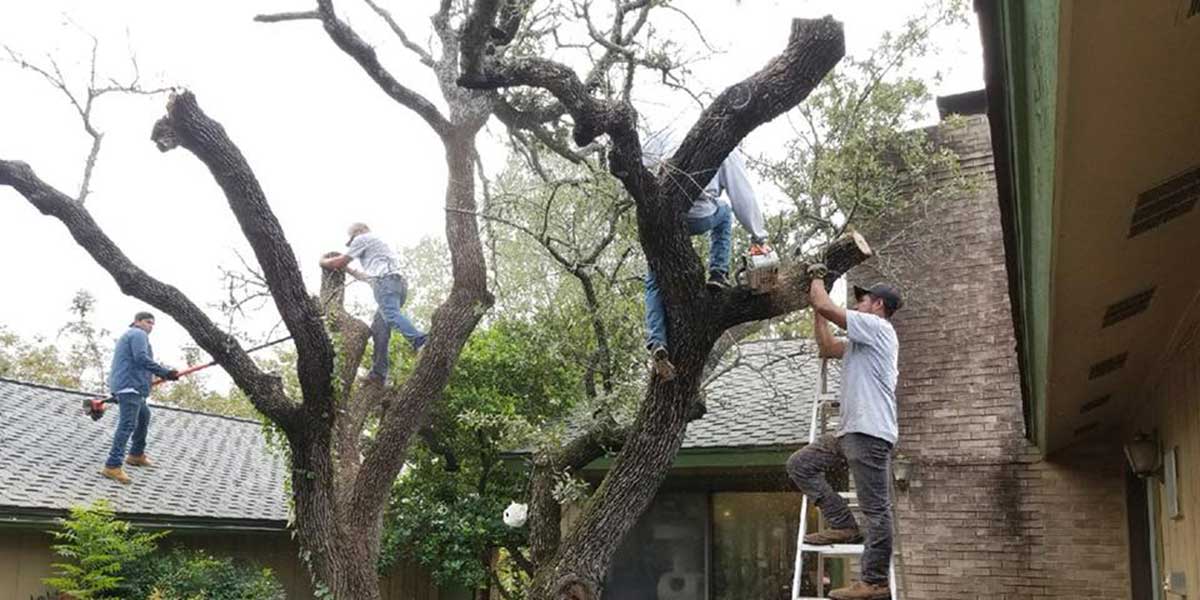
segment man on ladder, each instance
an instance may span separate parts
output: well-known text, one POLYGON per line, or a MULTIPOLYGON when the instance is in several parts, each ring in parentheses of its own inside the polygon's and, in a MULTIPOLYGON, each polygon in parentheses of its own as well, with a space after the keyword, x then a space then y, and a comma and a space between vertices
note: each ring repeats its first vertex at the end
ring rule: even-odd
POLYGON ((882 283, 869 288, 853 287, 857 303, 850 311, 837 306, 829 297, 823 280, 827 271, 819 263, 809 268, 811 279, 809 297, 814 316, 814 334, 821 357, 843 359, 839 426, 836 434, 823 435, 788 458, 787 469, 791 480, 818 506, 831 529, 804 536, 805 545, 864 544, 861 560, 861 579, 850 586, 832 591, 829 597, 838 600, 881 600, 891 597, 889 583, 892 548, 891 506, 889 479, 892 450, 898 438, 895 392, 899 343, 890 319, 903 303, 896 288, 882 283), (858 501, 867 521, 864 538, 846 500, 831 487, 824 474, 845 462, 854 478, 858 501), (835 338, 827 326, 830 321, 848 332, 846 340, 835 338))

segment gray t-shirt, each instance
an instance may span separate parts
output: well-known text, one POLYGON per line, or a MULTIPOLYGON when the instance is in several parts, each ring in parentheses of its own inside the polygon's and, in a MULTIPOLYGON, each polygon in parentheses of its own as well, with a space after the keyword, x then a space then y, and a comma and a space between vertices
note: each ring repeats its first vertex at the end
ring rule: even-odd
POLYGON ((397 253, 389 246, 372 233, 364 233, 355 237, 350 244, 346 253, 351 258, 359 260, 366 274, 373 278, 400 272, 400 262, 397 253))
POLYGON ((895 393, 898 371, 898 340, 894 328, 888 320, 872 314, 849 310, 847 314, 847 343, 843 358, 840 415, 839 437, 848 433, 862 433, 886 440, 894 445, 898 439, 897 413, 895 393))

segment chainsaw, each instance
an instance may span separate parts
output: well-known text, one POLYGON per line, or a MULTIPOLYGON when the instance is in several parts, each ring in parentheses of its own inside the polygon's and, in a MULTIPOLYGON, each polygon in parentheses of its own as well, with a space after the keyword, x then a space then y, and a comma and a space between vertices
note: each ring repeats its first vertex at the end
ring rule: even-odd
MULTIPOLYGON (((94 422, 102 418, 107 408, 105 404, 115 404, 117 400, 114 394, 109 396, 85 399, 82 403, 85 414, 90 417, 94 422)), ((217 364, 216 360, 193 366, 178 372, 179 377, 189 375, 217 364)), ((255 352, 291 339, 290 335, 246 350, 247 354, 255 352)), ((160 385, 167 379, 156 379, 151 383, 152 387, 160 385)))
POLYGON ((777 283, 780 264, 780 260, 776 252, 765 244, 752 244, 748 252, 741 259, 742 265, 736 273, 735 278, 739 286, 749 289, 754 294, 762 294, 770 292, 777 283))

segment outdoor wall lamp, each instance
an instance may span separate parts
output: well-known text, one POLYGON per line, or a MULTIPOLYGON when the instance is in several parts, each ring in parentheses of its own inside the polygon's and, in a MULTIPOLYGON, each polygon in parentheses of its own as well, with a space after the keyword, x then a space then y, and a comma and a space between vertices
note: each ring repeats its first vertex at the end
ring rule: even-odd
POLYGON ((1141 478, 1156 477, 1161 479, 1163 474, 1160 464, 1160 454, 1158 440, 1150 434, 1139 432, 1133 439, 1125 444, 1124 449, 1126 457, 1134 474, 1141 478))
POLYGON ((897 490, 906 491, 909 487, 910 479, 912 472, 912 461, 907 456, 901 455, 897 455, 893 458, 892 465, 892 474, 897 490))

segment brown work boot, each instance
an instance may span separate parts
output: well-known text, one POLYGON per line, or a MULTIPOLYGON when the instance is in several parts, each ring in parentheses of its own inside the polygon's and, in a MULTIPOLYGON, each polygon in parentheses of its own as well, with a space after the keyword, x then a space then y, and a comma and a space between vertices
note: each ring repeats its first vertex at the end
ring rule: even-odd
POLYGON ((140 467, 150 467, 154 465, 144 454, 140 455, 134 455, 130 454, 125 458, 125 463, 131 466, 140 467))
POLYGON ((132 482, 132 478, 126 474, 122 467, 109 467, 105 466, 100 473, 105 477, 127 485, 132 482))
POLYGON ((834 600, 889 600, 891 596, 890 590, 887 584, 872 584, 861 581, 855 581, 850 586, 831 591, 829 597, 834 600))
POLYGON ((830 529, 805 535, 804 543, 812 545, 855 544, 863 542, 863 536, 857 528, 849 528, 845 529, 830 529))
POLYGON ((656 345, 650 348, 651 366, 664 381, 669 381, 675 378, 676 372, 674 365, 670 361, 667 349, 661 345, 656 345))

